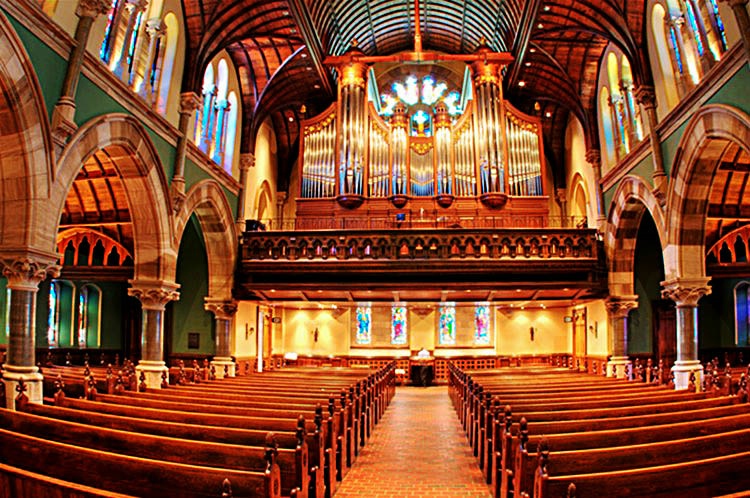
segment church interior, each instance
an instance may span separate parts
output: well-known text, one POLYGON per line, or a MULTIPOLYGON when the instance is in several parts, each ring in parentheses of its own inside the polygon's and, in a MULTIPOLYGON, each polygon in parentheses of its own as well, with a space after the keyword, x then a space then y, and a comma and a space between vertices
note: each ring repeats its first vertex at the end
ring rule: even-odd
POLYGON ((746 378, 750 371, 750 95, 750 1, 735 0, 0 0, 0 355, 0 489, 0 496, 472 496, 750 496, 750 478, 736 471, 749 462, 750 416, 746 378), (427 466, 434 454, 453 455, 427 466))

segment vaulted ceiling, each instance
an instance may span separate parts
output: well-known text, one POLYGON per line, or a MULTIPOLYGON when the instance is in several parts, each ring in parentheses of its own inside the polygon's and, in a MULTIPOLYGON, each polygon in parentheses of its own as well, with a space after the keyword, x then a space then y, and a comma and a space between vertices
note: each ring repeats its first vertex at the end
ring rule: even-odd
MULTIPOLYGON (((334 73, 321 62, 326 55, 340 55, 356 40, 360 49, 369 55, 386 55, 413 49, 415 0, 183 0, 188 32, 188 48, 184 90, 200 90, 204 68, 220 50, 226 49, 235 63, 242 88, 243 112, 243 152, 252 150, 255 133, 263 121, 270 117, 276 133, 279 164, 278 178, 280 190, 287 187, 292 164, 296 158, 302 104, 310 117, 321 111, 335 99, 334 73)), ((617 45, 630 60, 636 85, 651 82, 644 44, 645 0, 419 0, 419 8, 424 50, 452 53, 472 53, 484 38, 493 50, 509 52, 516 58, 505 73, 506 96, 521 110, 544 117, 545 146, 557 183, 564 181, 562 166, 565 130, 570 114, 581 120, 589 148, 598 148, 595 95, 599 62, 609 42, 617 45)))

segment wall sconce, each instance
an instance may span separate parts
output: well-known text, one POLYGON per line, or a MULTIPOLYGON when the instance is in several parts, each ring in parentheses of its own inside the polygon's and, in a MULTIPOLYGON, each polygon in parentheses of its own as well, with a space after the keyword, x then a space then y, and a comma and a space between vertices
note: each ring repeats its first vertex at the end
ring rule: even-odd
POLYGON ((313 340, 316 344, 318 341, 319 333, 319 329, 316 327, 312 332, 313 338, 313 340))
POLYGON ((248 323, 246 323, 245 326, 245 340, 248 340, 250 335, 254 334, 256 332, 255 331, 254 327, 250 327, 248 323))
POLYGON ((531 327, 530 328, 530 339, 533 343, 534 340, 535 330, 533 326, 531 327))

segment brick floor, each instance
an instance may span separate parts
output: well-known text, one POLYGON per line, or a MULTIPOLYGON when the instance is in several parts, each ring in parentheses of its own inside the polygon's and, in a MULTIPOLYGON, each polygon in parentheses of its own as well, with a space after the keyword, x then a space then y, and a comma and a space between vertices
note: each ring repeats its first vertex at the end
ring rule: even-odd
POLYGON ((387 411, 336 493, 335 498, 461 497, 490 498, 490 493, 453 409, 445 385, 425 388, 411 387, 400 387, 387 411))

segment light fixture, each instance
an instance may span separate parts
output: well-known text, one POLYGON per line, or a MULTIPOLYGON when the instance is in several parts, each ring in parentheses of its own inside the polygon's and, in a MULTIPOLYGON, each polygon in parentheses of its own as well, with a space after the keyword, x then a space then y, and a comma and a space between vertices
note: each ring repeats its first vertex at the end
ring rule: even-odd
POLYGON ((525 87, 526 83, 526 82, 522 80, 518 82, 518 86, 521 87, 525 87))
POLYGON ((307 58, 307 53, 304 53, 304 52, 299 55, 303 58, 307 58))
POLYGON ((525 61, 525 66, 528 67, 529 67, 531 66, 531 62, 527 61, 526 63, 525 61))
POLYGON ((551 7, 549 5, 545 5, 543 8, 544 11, 547 12, 551 10, 551 7))
POLYGON ((551 111, 547 111, 545 114, 546 117, 548 118, 552 117, 552 113, 551 111))
POLYGON ((532 48, 529 49, 530 54, 531 53, 535 53, 536 51, 536 49, 532 47, 532 48))
POLYGON ((544 27, 545 26, 541 23, 538 23, 537 26, 538 29, 543 29, 544 27))

